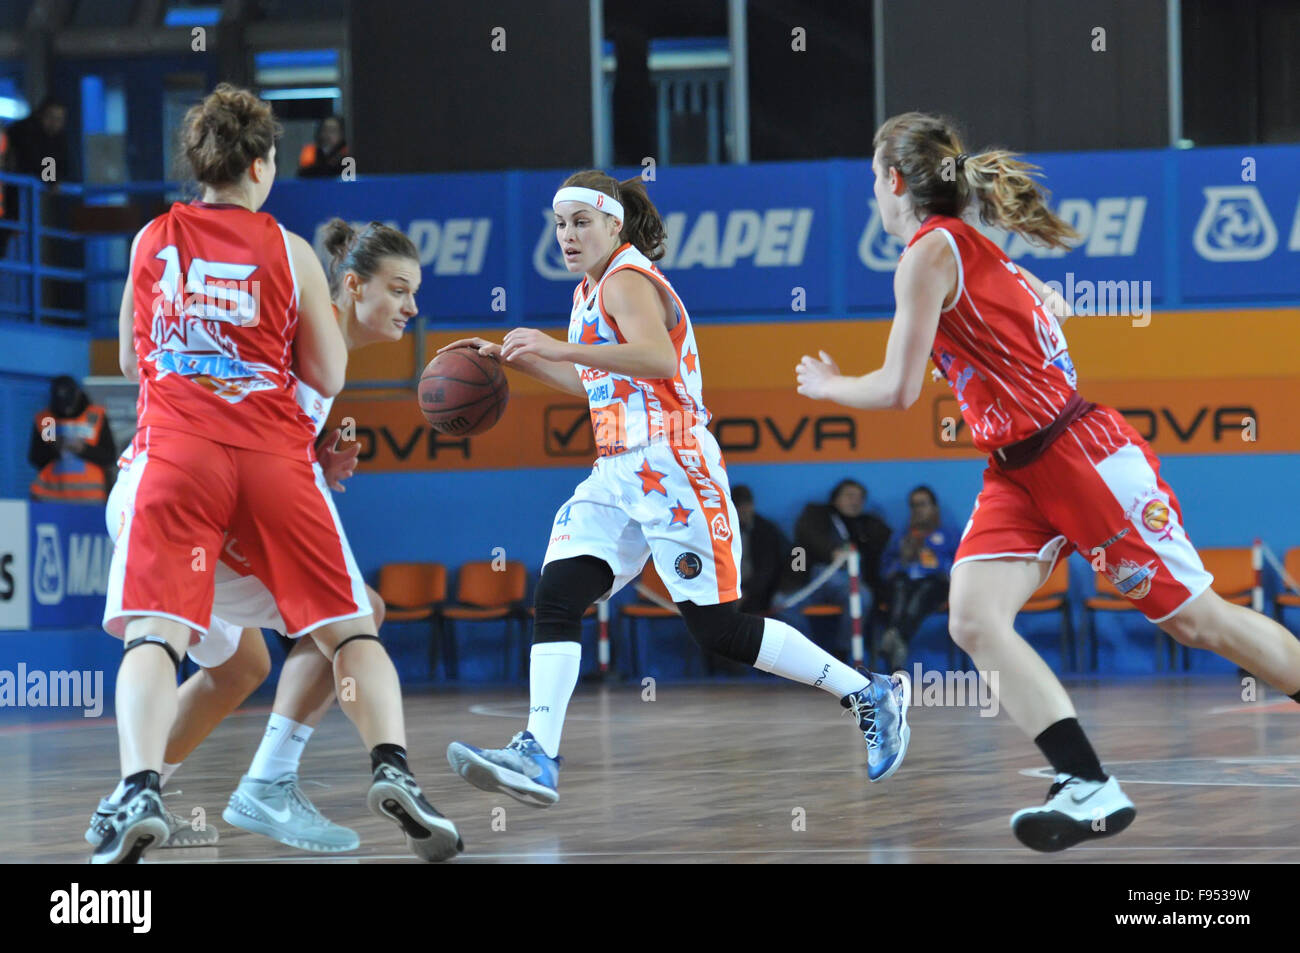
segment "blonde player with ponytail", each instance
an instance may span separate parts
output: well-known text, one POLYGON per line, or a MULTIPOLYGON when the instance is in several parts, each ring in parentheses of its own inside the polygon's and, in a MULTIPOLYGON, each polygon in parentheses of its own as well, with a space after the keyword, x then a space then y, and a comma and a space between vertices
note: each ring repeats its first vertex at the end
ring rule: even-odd
POLYGON ((1245 608, 1228 604, 1209 588, 1211 580, 1182 526, 1181 509, 1150 448, 1115 410, 1082 400, 1061 325, 1070 314, 1068 303, 1010 260, 966 219, 969 214, 1041 245, 1067 249, 1077 234, 1046 206, 1030 165, 1005 150, 968 155, 952 125, 939 117, 910 112, 887 120, 874 136, 874 193, 886 231, 907 243, 895 276, 896 310, 882 367, 863 376, 842 375, 828 355, 803 358, 796 370, 800 394, 864 409, 905 409, 918 399, 928 357, 953 389, 976 446, 991 455, 979 497, 958 549, 951 578, 950 634, 982 671, 999 673, 1000 702, 1057 771, 1045 804, 1019 811, 1010 820, 1015 835, 1033 850, 1052 851, 1124 830, 1137 814, 1133 805, 1102 767, 1058 678, 1014 628, 1015 617, 1060 559, 1079 549, 1146 616, 1183 645, 1213 650, 1300 701, 1300 644, 1276 622, 1245 608))

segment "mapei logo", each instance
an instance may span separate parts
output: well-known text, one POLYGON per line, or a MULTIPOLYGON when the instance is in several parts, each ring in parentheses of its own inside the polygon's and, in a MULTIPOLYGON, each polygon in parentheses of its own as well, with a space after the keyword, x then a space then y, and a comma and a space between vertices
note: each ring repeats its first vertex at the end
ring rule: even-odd
MULTIPOLYGON (((1080 234, 1080 243, 1076 247, 1086 257, 1130 257, 1136 254, 1143 229, 1147 197, 1140 196, 1104 196, 1096 199, 1068 198, 1060 201, 1054 212, 1080 234)), ((863 265, 874 271, 893 271, 904 248, 903 243, 885 233, 876 202, 871 200, 871 214, 859 240, 858 255, 863 265)), ((1032 244, 1018 234, 972 222, 978 230, 993 242, 1011 259, 1060 257, 1066 254, 1065 250, 1032 244)))
MULTIPOLYGON (((814 215, 813 209, 805 207, 734 209, 728 212, 704 211, 690 216, 682 211, 664 215, 665 231, 668 237, 665 256, 657 264, 666 271, 695 268, 724 269, 743 263, 756 267, 795 267, 803 264, 814 215)), ((556 239, 553 211, 548 208, 542 213, 545 223, 534 249, 533 262, 538 275, 551 280, 570 281, 575 277, 566 267, 556 239)))
POLYGON ((1206 202, 1193 235, 1193 245, 1200 256, 1214 262, 1259 260, 1268 257, 1276 248, 1278 235, 1267 208, 1256 187, 1251 185, 1205 187, 1206 202))
POLYGON ((858 249, 859 258, 864 265, 874 271, 894 271, 905 246, 901 240, 885 232, 877 203, 873 198, 869 203, 871 210, 871 215, 860 239, 858 249))
POLYGON ((113 549, 113 545, 106 533, 68 533, 66 559, 58 526, 52 523, 40 523, 35 526, 36 541, 32 582, 33 594, 39 604, 48 606, 59 605, 66 596, 101 596, 106 593, 113 549))
POLYGON ((723 513, 717 513, 711 521, 711 529, 712 537, 716 540, 725 542, 731 539, 732 533, 726 517, 723 513))
POLYGON ((58 605, 64 597, 65 579, 58 528, 55 524, 41 523, 36 526, 36 548, 32 578, 33 589, 37 602, 43 605, 58 605))
MULTIPOLYGON (((492 223, 491 217, 474 218, 451 218, 442 220, 414 219, 403 229, 398 221, 390 221, 383 224, 403 230, 417 248, 421 267, 432 267, 434 274, 443 276, 476 275, 481 273, 490 239, 492 223)), ((328 258, 324 249, 324 235, 325 223, 321 222, 315 230, 313 243, 319 257, 328 258)), ((353 227, 359 232, 363 231, 368 222, 352 222, 353 227)))

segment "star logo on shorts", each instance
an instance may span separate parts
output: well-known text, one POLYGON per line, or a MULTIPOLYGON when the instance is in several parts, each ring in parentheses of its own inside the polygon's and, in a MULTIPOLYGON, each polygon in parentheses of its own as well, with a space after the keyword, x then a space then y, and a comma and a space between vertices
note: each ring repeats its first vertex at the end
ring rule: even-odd
POLYGON ((679 498, 676 505, 670 508, 672 516, 669 526, 677 525, 688 526, 688 520, 693 510, 682 506, 679 498))
POLYGON ((598 326, 598 319, 594 316, 590 322, 582 321, 582 331, 579 338, 580 343, 588 345, 597 345, 605 342, 599 331, 598 326))
POLYGON ((666 473, 655 471, 650 466, 648 460, 643 460, 642 467, 636 471, 636 475, 641 478, 643 495, 647 495, 652 492, 658 492, 666 497, 666 491, 662 485, 662 480, 666 475, 666 473))
POLYGON ((694 373, 696 369, 697 354, 695 352, 688 350, 683 360, 687 368, 688 373, 694 373))

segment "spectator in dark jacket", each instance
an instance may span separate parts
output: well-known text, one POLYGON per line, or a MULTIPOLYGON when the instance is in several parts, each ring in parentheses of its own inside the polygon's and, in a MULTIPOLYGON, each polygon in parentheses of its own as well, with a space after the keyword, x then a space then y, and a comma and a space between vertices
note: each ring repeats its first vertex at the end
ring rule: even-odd
POLYGON ((886 553, 884 571, 885 583, 884 598, 888 599, 887 626, 881 637, 880 651, 893 671, 906 664, 909 644, 925 618, 940 607, 948 595, 949 579, 960 535, 953 528, 942 526, 937 499, 932 489, 923 485, 915 488, 909 495, 910 518, 907 530, 897 538, 886 553))
POLYGON ((789 574, 791 548, 788 540, 776 524, 756 513, 752 491, 747 485, 738 485, 732 488, 732 498, 737 510, 742 540, 741 589, 740 612, 766 616, 771 610, 774 597, 789 574))
MULTIPOLYGON (((882 519, 864 511, 867 495, 866 488, 856 480, 846 479, 835 485, 826 504, 810 503, 804 508, 796 524, 795 533, 796 555, 801 548, 807 565, 800 578, 804 584, 813 579, 852 545, 859 553, 863 621, 869 616, 881 586, 880 575, 882 557, 892 531, 882 519)), ((827 603, 843 606, 840 640, 846 644, 851 627, 846 573, 839 572, 832 576, 802 604, 827 603)), ((787 622, 798 609, 795 605, 787 615, 787 622)))
POLYGON ((320 120, 313 142, 304 146, 300 152, 298 173, 299 177, 339 177, 343 170, 343 161, 349 154, 345 136, 343 119, 335 114, 320 120))

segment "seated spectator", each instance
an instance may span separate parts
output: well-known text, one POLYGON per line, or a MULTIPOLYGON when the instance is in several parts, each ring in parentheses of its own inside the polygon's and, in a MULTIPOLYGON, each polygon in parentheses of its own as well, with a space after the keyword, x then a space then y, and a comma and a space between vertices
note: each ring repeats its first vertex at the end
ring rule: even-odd
POLYGON ((317 128, 314 142, 304 146, 300 152, 298 173, 299 177, 339 177, 342 171, 344 158, 349 155, 344 133, 344 123, 342 118, 334 114, 320 121, 317 128))
MULTIPOLYGON (((805 582, 813 578, 852 545, 859 553, 863 622, 870 613, 881 587, 880 573, 883 554, 892 532, 884 520, 864 511, 867 494, 866 488, 856 480, 844 479, 835 486, 826 504, 809 503, 796 521, 795 546, 804 550, 808 567, 801 577, 805 582)), ((851 627, 849 610, 847 574, 840 571, 829 579, 804 603, 830 603, 843 606, 841 641, 846 645, 851 627)), ((791 615, 798 610, 797 606, 791 608, 791 615)))
POLYGON ((738 485, 732 488, 732 498, 737 510, 742 543, 740 612, 767 615, 771 610, 774 597, 789 574, 791 548, 788 540, 776 524, 756 513, 752 491, 747 485, 738 485))
POLYGON ((29 448, 29 462, 40 471, 30 487, 31 499, 41 502, 79 502, 104 504, 116 470, 113 465, 117 454, 105 409, 91 402, 72 376, 59 376, 52 381, 50 405, 37 414, 29 448))
POLYGON ((892 671, 906 665, 909 644, 925 618, 939 608, 948 597, 949 579, 960 535, 952 529, 942 526, 936 496, 929 487, 923 485, 915 488, 909 495, 910 515, 908 529, 890 546, 885 559, 884 574, 888 602, 887 627, 881 637, 880 650, 892 671))

